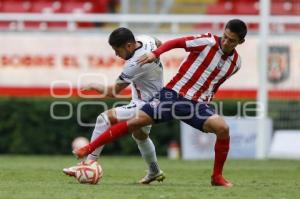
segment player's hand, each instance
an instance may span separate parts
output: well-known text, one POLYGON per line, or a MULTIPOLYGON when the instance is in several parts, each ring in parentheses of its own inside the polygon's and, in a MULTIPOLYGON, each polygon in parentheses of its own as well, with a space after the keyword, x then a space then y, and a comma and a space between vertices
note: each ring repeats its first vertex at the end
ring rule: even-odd
POLYGON ((156 55, 155 57, 154 53, 150 52, 150 53, 145 54, 140 57, 137 61, 138 64, 141 65, 152 62, 156 59, 156 55))

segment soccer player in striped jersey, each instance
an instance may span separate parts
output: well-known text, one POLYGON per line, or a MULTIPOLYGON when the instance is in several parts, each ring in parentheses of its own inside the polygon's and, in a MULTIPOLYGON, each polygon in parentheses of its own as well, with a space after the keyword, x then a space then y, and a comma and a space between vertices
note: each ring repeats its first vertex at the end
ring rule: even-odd
MULTIPOLYGON (((159 59, 156 59, 152 62, 143 65, 137 64, 137 59, 144 54, 154 50, 162 43, 155 38, 145 35, 140 35, 135 38, 132 32, 126 28, 118 28, 110 34, 109 43, 115 52, 117 56, 125 60, 125 64, 122 72, 116 82, 113 86, 108 86, 97 84, 91 84, 83 88, 83 90, 95 90, 109 97, 114 97, 114 93, 118 94, 124 89, 130 85, 131 85, 132 99, 129 104, 111 109, 104 112, 98 116, 94 130, 92 134, 91 141, 98 137, 103 132, 108 129, 111 125, 121 121, 125 121, 135 116, 135 113, 156 94, 163 88, 163 70, 162 65, 159 59)), ((142 184, 148 184, 154 181, 163 181, 165 177, 163 172, 160 169, 157 162, 155 147, 149 136, 151 125, 147 125, 132 132, 132 136, 137 144, 141 154, 148 167, 148 173, 139 182, 142 184)), ((97 160, 104 146, 100 146, 94 150, 87 156, 87 160, 97 160)), ((64 173, 70 176, 74 176, 75 174, 76 166, 62 169, 64 173)))
POLYGON ((78 158, 87 155, 97 147, 112 141, 141 127, 150 124, 168 121, 174 119, 178 119, 204 132, 210 132, 216 134, 217 139, 215 145, 215 158, 213 172, 211 178, 211 185, 216 186, 232 187, 232 183, 225 179, 222 173, 224 164, 227 158, 230 142, 229 127, 221 116, 215 113, 214 110, 207 105, 222 83, 238 71, 241 66, 241 61, 240 57, 235 49, 237 45, 242 44, 247 33, 247 27, 245 23, 238 19, 232 19, 226 24, 225 29, 221 37, 209 33, 200 35, 184 37, 168 41, 152 52, 142 56, 139 60, 140 64, 148 63, 156 59, 163 53, 175 48, 184 48, 189 54, 186 59, 182 62, 178 72, 170 82, 160 91, 159 95, 155 96, 151 101, 143 106, 135 118, 117 124, 113 126, 88 145, 80 149, 73 152, 78 158))

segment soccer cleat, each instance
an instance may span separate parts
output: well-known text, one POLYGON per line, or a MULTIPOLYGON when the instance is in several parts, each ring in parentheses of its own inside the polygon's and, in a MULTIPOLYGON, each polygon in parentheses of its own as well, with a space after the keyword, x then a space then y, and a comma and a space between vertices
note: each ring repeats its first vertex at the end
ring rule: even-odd
POLYGON ((149 184, 154 181, 162 182, 166 177, 165 176, 163 172, 163 171, 160 170, 157 174, 153 174, 147 173, 146 176, 145 176, 138 182, 141 184, 149 184))
POLYGON ((233 186, 233 184, 225 179, 222 175, 217 175, 219 176, 212 176, 211 179, 211 185, 214 186, 219 186, 228 187, 228 188, 233 186))
POLYGON ((64 173, 69 176, 74 177, 75 177, 75 173, 76 173, 77 166, 71 166, 73 167, 65 168, 63 169, 63 173, 64 173))
POLYGON ((72 151, 72 152, 78 159, 83 158, 86 156, 91 153, 89 145, 87 145, 83 147, 72 151))

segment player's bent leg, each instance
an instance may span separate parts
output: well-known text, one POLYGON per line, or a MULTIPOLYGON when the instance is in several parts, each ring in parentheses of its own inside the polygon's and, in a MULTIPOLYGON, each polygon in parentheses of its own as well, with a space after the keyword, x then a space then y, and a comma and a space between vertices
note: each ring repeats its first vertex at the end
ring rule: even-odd
POLYGON ((154 123, 153 119, 147 114, 143 111, 139 110, 141 111, 138 111, 135 117, 127 121, 128 130, 131 132, 133 132, 145 126, 150 125, 154 123))
POLYGON ((141 113, 137 115, 140 117, 136 117, 127 121, 121 122, 116 124, 112 126, 100 135, 97 138, 87 145, 77 150, 74 150, 73 153, 77 158, 81 158, 84 157, 92 152, 97 148, 113 141, 142 127, 147 125, 152 124, 153 121, 152 118, 142 111, 138 111, 138 113, 141 113))
POLYGON ((223 118, 218 115, 213 115, 208 118, 205 122, 203 126, 203 130, 207 132, 211 132, 216 134, 217 138, 214 149, 215 149, 215 157, 213 173, 211 177, 211 184, 214 186, 218 186, 231 187, 234 185, 233 184, 224 178, 222 174, 224 165, 228 154, 230 142, 229 132, 229 128, 223 118))
MULTIPOLYGON (((98 137, 101 133, 108 129, 111 125, 112 124, 117 123, 117 121, 115 117, 115 113, 114 109, 111 109, 102 113, 97 117, 95 126, 91 137, 91 141, 92 141, 98 137)), ((91 153, 88 155, 86 159, 96 161, 99 157, 102 151, 104 146, 101 146, 96 149, 91 153)), ((64 168, 63 169, 63 173, 64 173, 69 176, 75 176, 75 173, 77 166, 70 166, 72 167, 64 168)))
MULTIPOLYGON (((96 138, 113 125, 119 122, 128 120, 136 115, 137 111, 137 109, 133 107, 134 108, 130 108, 130 104, 128 108, 128 106, 116 107, 118 108, 108 110, 98 116, 95 128, 92 135, 91 142, 95 140, 96 138)), ((99 146, 101 147, 96 148, 92 153, 88 155, 87 159, 90 160, 97 160, 100 154, 103 149, 103 146, 99 146)))
POLYGON ((215 114, 211 116, 204 122, 203 126, 203 130, 206 132, 208 132, 215 133, 217 137, 221 139, 225 139, 229 137, 229 127, 226 123, 223 118, 216 114, 215 114))
POLYGON ((139 183, 144 184, 149 184, 154 181, 163 181, 165 178, 163 171, 161 171, 158 165, 157 160, 156 154, 155 147, 152 141, 148 135, 150 131, 151 127, 152 126, 146 126, 141 129, 134 131, 132 135, 133 138, 137 144, 141 154, 144 160, 148 167, 148 171, 146 175, 139 182, 139 183))
MULTIPOLYGON (((104 112, 100 114, 97 118, 94 130, 93 131, 91 138, 91 141, 95 140, 99 135, 100 135, 112 125, 118 122, 115 116, 115 111, 114 109, 110 109, 110 110, 104 112)), ((101 153, 104 147, 105 146, 100 146, 87 156, 87 160, 97 160, 101 153)))

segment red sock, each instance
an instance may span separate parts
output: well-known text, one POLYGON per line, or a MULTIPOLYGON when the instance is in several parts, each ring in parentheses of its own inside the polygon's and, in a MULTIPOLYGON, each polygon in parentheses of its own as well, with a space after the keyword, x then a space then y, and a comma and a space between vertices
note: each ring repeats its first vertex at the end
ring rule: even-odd
POLYGON ((229 149, 230 139, 231 138, 226 138, 228 139, 217 139, 215 145, 215 160, 214 165, 213 176, 222 175, 223 167, 227 157, 229 149))
POLYGON ((92 152, 97 148, 113 141, 120 137, 129 133, 128 130, 128 126, 126 121, 124 122, 118 123, 112 126, 108 129, 105 131, 89 144, 89 148, 90 152, 92 152))

